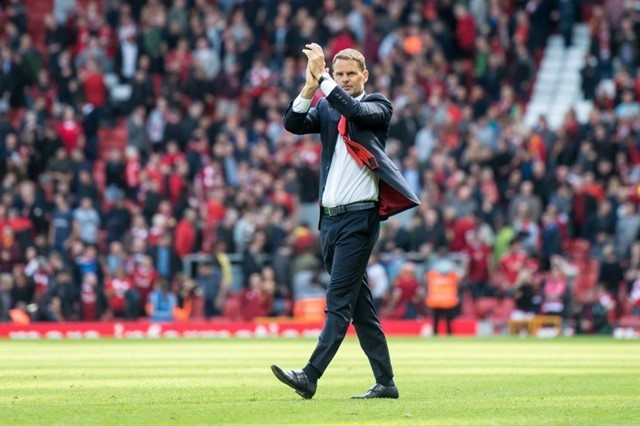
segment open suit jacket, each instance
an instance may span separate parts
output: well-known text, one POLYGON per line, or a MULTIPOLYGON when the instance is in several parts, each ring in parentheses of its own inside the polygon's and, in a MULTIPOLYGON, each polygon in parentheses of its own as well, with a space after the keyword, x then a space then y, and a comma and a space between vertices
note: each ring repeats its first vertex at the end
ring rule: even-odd
POLYGON ((320 180, 320 201, 323 194, 338 135, 338 123, 342 115, 346 116, 349 138, 363 146, 376 160, 366 165, 379 177, 379 199, 378 212, 381 220, 420 204, 418 197, 412 191, 397 167, 387 155, 385 149, 392 112, 391 102, 382 94, 376 93, 365 95, 360 102, 340 87, 336 86, 327 97, 320 100, 315 108, 311 108, 307 113, 297 113, 292 110, 293 101, 285 113, 284 126, 287 130, 295 134, 320 133, 322 145, 320 180))

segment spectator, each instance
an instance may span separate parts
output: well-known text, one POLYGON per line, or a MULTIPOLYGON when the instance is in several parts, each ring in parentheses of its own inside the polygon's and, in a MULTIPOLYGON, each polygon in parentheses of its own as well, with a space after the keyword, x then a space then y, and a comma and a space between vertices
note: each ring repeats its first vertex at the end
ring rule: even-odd
POLYGON ((178 256, 182 259, 187 255, 195 252, 196 233, 197 231, 195 225, 196 217, 196 212, 191 209, 186 209, 184 213, 183 218, 176 226, 174 242, 174 248, 178 256))
POLYGON ((416 276, 416 265, 410 262, 406 262, 402 267, 399 274, 393 281, 392 286, 393 288, 389 302, 385 308, 388 312, 387 316, 396 319, 416 319, 421 309, 422 301, 420 285, 416 276))
POLYGON ((198 265, 197 281, 197 286, 204 298, 204 314, 206 319, 220 315, 225 297, 225 290, 222 286, 222 275, 219 267, 216 262, 206 262, 198 265))
POLYGON ((534 281, 532 272, 524 268, 518 275, 515 285, 514 299, 515 303, 515 308, 509 317, 514 320, 531 320, 539 310, 542 297, 539 293, 539 290, 534 281))
POLYGON ((15 237, 13 229, 6 225, 2 230, 2 237, 0 240, 0 273, 5 272, 11 272, 16 264, 22 260, 21 248, 15 237))
POLYGON ((168 280, 175 276, 182 268, 179 257, 173 247, 170 233, 166 231, 159 236, 158 244, 151 247, 150 252, 153 266, 161 278, 168 280))
POLYGON ((489 286, 491 258, 491 247, 483 241, 475 230, 469 230, 466 235, 466 246, 465 250, 466 260, 466 273, 469 288, 473 297, 476 298, 487 296, 491 296, 491 290, 489 286))
POLYGON ((47 293, 46 299, 57 298, 60 304, 60 315, 62 320, 69 321, 79 320, 79 304, 80 296, 77 292, 76 286, 72 281, 72 277, 68 270, 59 271, 52 280, 53 282, 49 285, 49 289, 47 293))
POLYGON ((533 272, 537 271, 537 266, 534 260, 529 257, 523 248, 522 236, 516 236, 511 241, 509 245, 509 251, 502 256, 499 263, 500 271, 504 274, 505 280, 502 287, 497 289, 500 292, 513 293, 513 287, 519 274, 523 269, 527 269, 533 272))
POLYGON ((598 283, 603 286, 605 290, 615 297, 618 295, 619 286, 623 280, 623 270, 618 257, 613 246, 609 245, 604 248, 603 253, 603 260, 600 262, 599 269, 598 283))
POLYGON ((66 199, 62 195, 57 195, 55 199, 55 209, 53 210, 52 221, 49 236, 49 243, 53 249, 61 253, 66 253, 70 246, 70 242, 69 238, 71 237, 73 224, 73 215, 66 199))
POLYGON ((265 263, 265 258, 264 249, 266 242, 266 237, 263 232, 260 231, 255 233, 249 245, 243 253, 242 271, 246 281, 245 286, 248 286, 248 280, 251 275, 256 273, 260 273, 265 263))
POLYGON ((140 297, 135 289, 132 281, 125 271, 124 267, 119 267, 113 277, 108 279, 104 289, 107 296, 110 310, 115 317, 130 319, 135 319, 139 316, 140 297))
POLYGON ((462 277, 451 260, 447 259, 438 259, 432 266, 425 276, 425 280, 427 284, 426 304, 433 312, 433 328, 434 334, 438 335, 439 322, 441 318, 445 318, 447 334, 451 336, 453 332, 452 323, 456 308, 459 303, 458 291, 460 282, 462 277))
POLYGON ((566 280, 558 264, 552 264, 549 275, 544 281, 542 287, 543 299, 541 307, 541 312, 548 315, 559 315, 564 317, 566 306, 566 302, 568 291, 566 280))
POLYGON ((137 149, 138 153, 140 153, 142 157, 142 163, 146 162, 151 149, 147 133, 145 129, 146 113, 144 105, 138 105, 133 110, 127 121, 128 145, 137 149))
POLYGON ((98 235, 101 222, 100 216, 97 210, 93 206, 93 201, 88 197, 83 197, 80 202, 80 205, 73 212, 73 225, 74 233, 83 243, 96 245, 98 242, 98 235))
POLYGON ((371 290, 373 302, 377 311, 379 311, 385 299, 388 295, 390 288, 389 277, 384 267, 380 261, 379 254, 375 253, 372 253, 367 268, 368 283, 371 290))
POLYGON ((177 305, 177 300, 176 295, 171 292, 169 285, 166 280, 160 279, 156 285, 155 289, 148 295, 147 302, 147 314, 150 320, 156 322, 172 322, 174 319, 174 311, 177 305))
POLYGON ((148 300, 148 296, 155 288, 159 278, 156 270, 155 270, 151 256, 145 255, 134 265, 131 275, 135 291, 138 293, 140 302, 140 313, 145 311, 144 307, 148 300))
POLYGON ((630 202, 625 202, 618 210, 618 215, 615 227, 615 233, 617 244, 618 255, 621 257, 626 257, 633 242, 638 240, 640 237, 640 215, 637 211, 636 206, 630 202))
POLYGON ((273 303, 273 293, 274 289, 264 282, 261 275, 258 273, 252 273, 248 279, 248 287, 243 291, 241 309, 243 319, 248 321, 258 317, 266 316, 272 311, 273 303))

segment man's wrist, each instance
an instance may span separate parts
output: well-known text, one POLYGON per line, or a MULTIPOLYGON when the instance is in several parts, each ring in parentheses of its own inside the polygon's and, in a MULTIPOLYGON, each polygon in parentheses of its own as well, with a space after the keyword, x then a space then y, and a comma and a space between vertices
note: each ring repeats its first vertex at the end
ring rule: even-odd
POLYGON ((306 84, 303 88, 300 94, 302 98, 308 99, 312 99, 316 90, 317 90, 319 86, 317 85, 312 86, 308 84, 306 84))
POLYGON ((318 85, 321 85, 323 81, 324 81, 331 78, 328 72, 325 71, 317 77, 318 85))

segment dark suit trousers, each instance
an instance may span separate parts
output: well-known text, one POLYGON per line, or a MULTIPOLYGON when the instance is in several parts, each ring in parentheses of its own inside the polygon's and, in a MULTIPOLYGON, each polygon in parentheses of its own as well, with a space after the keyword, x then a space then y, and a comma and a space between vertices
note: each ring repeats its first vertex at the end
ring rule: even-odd
POLYGON ((350 322, 353 322, 360 344, 369 361, 377 382, 385 384, 392 379, 393 375, 387 343, 375 310, 370 290, 367 284, 366 267, 371 253, 379 234, 380 222, 377 209, 361 210, 332 217, 322 214, 320 230, 323 256, 325 266, 331 277, 326 296, 327 301, 326 320, 317 345, 309 361, 322 375, 335 355, 346 334, 350 322))

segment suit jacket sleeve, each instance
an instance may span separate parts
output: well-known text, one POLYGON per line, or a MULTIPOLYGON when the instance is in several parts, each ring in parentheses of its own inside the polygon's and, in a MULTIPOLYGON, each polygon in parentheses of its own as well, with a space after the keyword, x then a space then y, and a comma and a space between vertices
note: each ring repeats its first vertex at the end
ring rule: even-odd
POLYGON ((326 98, 327 102, 334 108, 340 112, 349 121, 363 128, 380 127, 384 128, 388 127, 392 113, 392 105, 390 101, 381 94, 377 93, 369 95, 366 99, 361 102, 357 100, 339 86, 336 86, 326 98))
MULTIPOLYGON (((293 112, 293 102, 291 102, 285 114, 284 121, 284 126, 286 130, 294 134, 303 135, 301 134, 320 133, 320 127, 319 112, 317 107, 311 108, 305 113, 293 112)), ((320 102, 317 106, 320 107, 320 102)))

